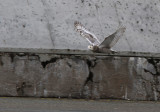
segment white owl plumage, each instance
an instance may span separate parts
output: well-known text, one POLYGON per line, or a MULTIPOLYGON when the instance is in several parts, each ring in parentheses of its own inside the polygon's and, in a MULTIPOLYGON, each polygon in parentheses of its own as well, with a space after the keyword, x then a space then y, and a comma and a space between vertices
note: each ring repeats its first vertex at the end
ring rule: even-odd
POLYGON ((85 37, 90 44, 88 47, 89 49, 94 51, 97 52, 101 51, 103 52, 102 48, 103 49, 107 49, 107 51, 111 50, 111 46, 112 48, 118 41, 122 36, 126 29, 125 27, 120 27, 116 32, 105 38, 103 42, 101 44, 100 42, 96 36, 85 28, 81 23, 76 21, 74 24, 76 31, 79 32, 81 36, 85 37))
POLYGON ((83 26, 80 22, 75 22, 74 24, 77 31, 80 32, 80 35, 86 38, 91 45, 99 45, 100 43, 100 42, 96 36, 92 33, 90 32, 84 27, 83 26))

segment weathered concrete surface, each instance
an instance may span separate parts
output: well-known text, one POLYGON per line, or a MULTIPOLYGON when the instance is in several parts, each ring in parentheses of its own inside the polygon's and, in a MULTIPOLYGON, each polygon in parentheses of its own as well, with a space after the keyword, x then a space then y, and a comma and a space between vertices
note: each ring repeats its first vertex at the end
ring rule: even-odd
POLYGON ((24 56, 10 55, 4 54, 6 55, 1 56, 0 78, 0 88, 1 92, 0 93, 1 96, 25 96, 46 97, 81 97, 81 92, 84 84, 88 76, 89 72, 87 64, 82 60, 74 58, 75 59, 67 59, 69 58, 60 59, 52 58, 51 60, 44 62, 40 62, 39 57, 40 56, 30 56, 26 55, 24 56))
POLYGON ((89 72, 87 63, 83 60, 74 58, 72 59, 65 58, 63 59, 54 60, 57 62, 51 63, 46 65, 45 74, 44 72, 45 77, 42 79, 44 80, 43 84, 45 88, 44 89, 44 96, 47 97, 70 97, 75 98, 73 97, 80 98, 81 98, 82 95, 81 94, 83 86, 88 76, 89 72))
POLYGON ((90 88, 91 93, 92 97, 97 97, 97 93, 99 98, 110 98, 138 100, 157 100, 158 98, 158 94, 155 88, 157 85, 156 81, 157 79, 155 75, 160 75, 160 74, 156 72, 154 67, 152 69, 148 68, 145 67, 148 66, 153 66, 153 65, 149 63, 146 59, 142 58, 136 58, 132 57, 128 58, 124 57, 107 57, 106 59, 100 60, 100 59, 96 61, 96 65, 90 69, 93 74, 93 79, 91 80, 92 84, 92 88, 90 88), (152 72, 155 72, 155 74, 152 74, 152 72))
POLYGON ((90 100, 82 100, 66 99, 62 99, 44 98, 15 98, 7 97, 5 98, 0 98, 0 103, 1 109, 0 107, 0 112, 159 112, 159 110, 160 102, 142 101, 144 102, 138 101, 140 102, 130 101, 111 100, 100 100, 96 101, 90 100))
POLYGON ((0 58, 0 96, 25 96, 40 97, 77 98, 101 99, 110 98, 116 99, 137 100, 160 100, 160 59, 158 58, 146 57, 148 58, 140 57, 126 57, 118 56, 80 55, 57 55, 53 54, 23 53, 1 53, 0 58))
POLYGON ((111 34, 118 28, 119 24, 125 25, 127 29, 122 39, 120 39, 116 46, 113 49, 120 51, 130 51, 153 52, 160 52, 160 46, 159 41, 160 33, 159 35, 160 17, 160 4, 159 0, 142 0, 140 1, 130 0, 81 0, 23 0, 25 1, 18 0, 0 0, 0 47, 19 48, 36 48, 59 49, 87 49, 88 44, 86 40, 80 37, 74 30, 73 24, 75 20, 81 21, 84 25, 97 35, 101 42, 107 36, 111 34))

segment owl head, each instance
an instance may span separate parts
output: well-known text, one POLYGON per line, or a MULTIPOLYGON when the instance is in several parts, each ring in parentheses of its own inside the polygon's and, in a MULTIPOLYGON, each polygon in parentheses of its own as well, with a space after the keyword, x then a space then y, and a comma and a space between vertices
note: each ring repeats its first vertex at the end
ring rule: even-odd
POLYGON ((94 51, 98 51, 99 49, 99 47, 95 45, 96 46, 92 45, 90 45, 89 44, 88 49, 94 51))
POLYGON ((93 45, 89 45, 88 48, 88 49, 93 51, 94 49, 93 45))

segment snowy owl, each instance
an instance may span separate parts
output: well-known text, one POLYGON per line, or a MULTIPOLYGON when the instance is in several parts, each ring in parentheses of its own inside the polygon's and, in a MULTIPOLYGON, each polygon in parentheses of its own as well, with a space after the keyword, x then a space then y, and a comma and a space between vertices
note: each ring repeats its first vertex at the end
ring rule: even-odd
POLYGON ((103 42, 101 43, 96 36, 85 28, 80 22, 76 21, 75 21, 74 25, 77 32, 79 32, 81 36, 85 37, 90 44, 88 47, 88 49, 93 51, 96 52, 112 52, 113 50, 111 49, 117 42, 122 36, 126 29, 125 27, 121 27, 115 32, 109 36, 105 38, 103 42))

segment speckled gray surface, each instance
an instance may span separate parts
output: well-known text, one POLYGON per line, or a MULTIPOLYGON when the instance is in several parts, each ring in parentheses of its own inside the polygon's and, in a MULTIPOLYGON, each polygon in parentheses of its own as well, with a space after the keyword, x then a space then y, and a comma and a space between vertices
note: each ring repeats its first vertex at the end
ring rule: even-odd
POLYGON ((159 36, 160 16, 160 4, 159 0, 113 0, 77 0, 23 0, 25 1, 17 0, 0 0, 0 47, 23 48, 36 48, 59 49, 77 49, 86 50, 88 45, 87 41, 79 36, 74 30, 73 24, 75 20, 82 22, 86 27, 96 34, 101 42, 107 36, 111 34, 118 28, 120 24, 124 25, 127 29, 123 37, 119 41, 113 49, 119 51, 129 51, 152 52, 160 52, 159 36))
POLYGON ((151 102, 141 101, 137 102, 133 101, 129 101, 111 100, 95 100, 97 101, 89 100, 83 100, 67 99, 63 99, 45 98, 20 98, 6 97, 4 98, 0 98, 0 106, 1 104, 0 112, 158 112, 159 110, 159 108, 160 102, 151 102))

